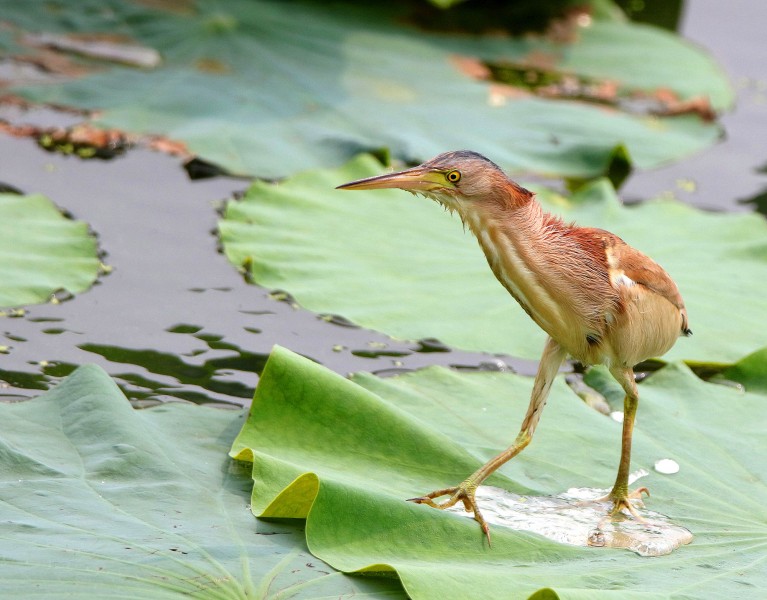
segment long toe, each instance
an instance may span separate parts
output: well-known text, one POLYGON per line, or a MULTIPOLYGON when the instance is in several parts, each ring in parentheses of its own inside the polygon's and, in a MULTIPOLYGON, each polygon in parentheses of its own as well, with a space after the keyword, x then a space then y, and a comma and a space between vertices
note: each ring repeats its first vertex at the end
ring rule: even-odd
POLYGON ((644 494, 648 497, 650 497, 650 493, 648 487, 641 487, 628 493, 628 498, 642 501, 642 494, 644 494))
POLYGON ((478 522, 490 545, 491 543, 489 527, 480 511, 476 501, 474 492, 475 486, 465 482, 456 487, 441 489, 419 497, 408 499, 408 501, 420 504, 425 504, 433 508, 444 510, 462 502, 465 510, 474 514, 474 519, 478 522), (448 499, 442 502, 436 502, 435 499, 448 495, 448 499))
POLYGON ((461 500, 460 489, 459 487, 452 487, 450 488, 446 488, 432 492, 423 496, 409 499, 407 501, 416 503, 417 504, 425 504, 434 508, 441 510, 451 507, 461 500), (434 500, 443 496, 449 496, 448 499, 440 503, 436 502, 434 500))

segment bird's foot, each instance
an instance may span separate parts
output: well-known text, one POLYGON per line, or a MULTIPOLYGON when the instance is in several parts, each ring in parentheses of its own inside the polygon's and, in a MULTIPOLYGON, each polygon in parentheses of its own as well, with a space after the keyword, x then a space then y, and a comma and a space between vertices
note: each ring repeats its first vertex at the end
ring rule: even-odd
POLYGON ((437 490, 423 496, 409 499, 408 501, 420 504, 425 504, 436 509, 443 510, 455 506, 458 502, 462 502, 466 512, 473 512, 475 520, 479 523, 481 528, 487 539, 489 547, 491 543, 489 527, 480 511, 475 498, 476 484, 468 480, 462 483, 458 486, 437 490), (435 502, 436 499, 444 496, 448 496, 447 500, 440 502, 435 502))
POLYGON ((648 488, 644 487, 640 487, 633 491, 629 491, 625 489, 621 491, 614 489, 607 495, 596 500, 598 502, 602 502, 609 501, 613 502, 613 506, 609 514, 609 518, 613 519, 628 512, 633 518, 642 523, 647 521, 640 515, 636 509, 635 502, 639 507, 644 508, 642 500, 642 494, 650 495, 648 488))

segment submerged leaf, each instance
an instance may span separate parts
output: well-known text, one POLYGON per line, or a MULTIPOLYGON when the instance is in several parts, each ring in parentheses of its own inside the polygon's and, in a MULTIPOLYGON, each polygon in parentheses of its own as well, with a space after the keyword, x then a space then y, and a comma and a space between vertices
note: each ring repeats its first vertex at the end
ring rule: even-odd
POLYGON ((0 308, 7 308, 50 301, 56 294, 76 294, 88 289, 97 278, 100 264, 96 242, 93 236, 89 234, 87 224, 65 218, 51 201, 40 195, 24 196, 0 193, 0 308))
MULTIPOLYGON (((668 556, 645 560, 625 551, 562 545, 536 535, 494 526, 491 549, 473 520, 404 501, 433 489, 457 484, 485 460, 509 444, 527 406, 532 380, 511 374, 487 373, 460 374, 439 367, 385 380, 361 373, 350 382, 287 350, 275 348, 261 380, 247 421, 231 449, 234 457, 253 461, 253 511, 257 516, 307 518, 307 543, 312 552, 340 570, 368 572, 396 571, 413 600, 453 597, 512 598, 664 598, 759 597, 767 581, 761 562, 766 541, 766 465, 757 452, 767 411, 762 397, 700 381, 682 364, 669 365, 642 384, 632 465, 651 471, 643 481, 654 492, 647 505, 693 531, 696 541, 668 556), (664 475, 651 468, 660 459, 672 459, 681 467, 675 475, 664 475)), ((558 378, 532 446, 505 466, 492 483, 521 494, 557 494, 573 486, 606 487, 614 480, 622 426, 583 405, 558 378)))
MULTIPOLYGON (((537 358, 543 347, 544 335, 494 278, 472 234, 463 231, 459 222, 430 202, 393 189, 351 193, 332 189, 342 183, 380 173, 380 164, 364 155, 338 170, 304 172, 278 185, 256 182, 241 201, 230 202, 219 227, 227 258, 237 266, 246 265, 257 284, 287 291, 302 305, 316 312, 338 314, 362 325, 405 339, 437 338, 454 347, 537 358)), ((727 215, 707 213, 674 201, 653 201, 634 206, 622 206, 610 184, 603 180, 581 188, 569 199, 541 189, 538 195, 546 208, 584 226, 602 227, 616 234, 660 263, 676 280, 687 305, 693 337, 680 339, 666 356, 670 359, 730 362, 764 345, 764 335, 754 324, 767 322, 765 281, 767 225, 759 215, 727 215), (738 306, 723 319, 722 307, 738 306)))

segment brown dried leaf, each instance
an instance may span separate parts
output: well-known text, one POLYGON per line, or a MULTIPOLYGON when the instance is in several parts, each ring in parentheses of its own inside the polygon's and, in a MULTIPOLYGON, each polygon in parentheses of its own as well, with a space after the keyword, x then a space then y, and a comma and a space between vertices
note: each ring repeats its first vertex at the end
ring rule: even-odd
POLYGON ((540 87, 535 90, 537 95, 548 98, 569 98, 614 105, 618 104, 619 83, 609 80, 583 82, 574 75, 563 75, 561 81, 555 84, 540 87))
POLYGON ((602 101, 613 103, 617 102, 620 86, 618 82, 613 80, 601 80, 603 81, 594 82, 590 87, 590 96, 602 101))
POLYGON ((648 110, 650 113, 662 116, 673 116, 685 114, 696 114, 702 119, 707 122, 712 122, 716 120, 717 115, 708 97, 698 96, 685 100, 680 99, 674 91, 667 88, 658 88, 652 92, 643 94, 639 93, 634 96, 640 99, 649 99, 654 102, 654 106, 648 110))
POLYGON ((147 139, 147 146, 151 149, 170 155, 180 157, 186 160, 194 157, 194 154, 191 153, 183 142, 160 136, 154 136, 147 139))
POLYGON ((699 96, 686 100, 666 103, 665 108, 655 111, 654 114, 666 116, 673 116, 685 114, 696 114, 702 119, 707 122, 712 122, 716 120, 716 112, 712 107, 710 101, 707 97, 699 96))
POLYGON ((460 72, 473 79, 485 81, 490 79, 491 72, 487 65, 478 59, 473 57, 458 55, 451 55, 449 58, 451 64, 460 72))
MULTIPOLYGON (((96 156, 106 158, 119 154, 136 145, 141 145, 153 150, 188 160, 194 157, 183 142, 160 136, 147 135, 143 136, 128 133, 118 129, 103 129, 86 122, 79 123, 68 127, 51 127, 25 123, 18 124, 0 120, 0 133, 17 137, 26 137, 35 139, 47 149, 77 154, 83 157, 96 156)), ((22 98, 12 95, 0 96, 0 106, 12 107, 22 111, 27 111, 44 108, 82 117, 84 121, 89 118, 93 117, 95 113, 52 104, 40 105, 33 104, 22 98)))
POLYGON ((115 129, 103 129, 97 128, 88 123, 83 123, 66 129, 63 129, 50 133, 51 137, 58 142, 70 142, 76 145, 105 149, 111 149, 126 146, 135 141, 130 135, 122 131, 115 129))
POLYGON ((515 99, 530 97, 532 94, 527 90, 509 85, 503 84, 493 83, 489 85, 488 92, 488 104, 492 106, 503 106, 507 101, 515 99))
POLYGON ((9 57, 5 59, 21 65, 27 65, 39 70, 42 74, 60 77, 78 78, 94 72, 96 69, 74 62, 71 58, 49 49, 41 48, 36 50, 34 54, 9 57))
POLYGON ((15 137, 36 137, 40 131, 34 125, 14 125, 0 120, 0 132, 15 137))
POLYGON ((556 70, 561 56, 555 53, 537 49, 530 52, 518 61, 515 61, 516 64, 522 67, 532 68, 543 71, 551 71, 556 70))
POLYGON ((664 105, 672 105, 680 102, 678 95, 672 90, 668 88, 658 88, 650 95, 657 101, 664 105))

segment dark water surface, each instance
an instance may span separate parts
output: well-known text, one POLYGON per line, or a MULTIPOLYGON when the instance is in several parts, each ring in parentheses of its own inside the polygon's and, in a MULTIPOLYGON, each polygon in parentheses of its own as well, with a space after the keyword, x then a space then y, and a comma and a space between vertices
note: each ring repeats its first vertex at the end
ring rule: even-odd
MULTIPOLYGON (((219 202, 248 186, 246 181, 226 177, 191 182, 176 158, 138 149, 109 162, 86 160, 44 152, 31 140, 0 137, 0 180, 26 193, 41 192, 93 227, 113 271, 89 291, 61 304, 29 306, 24 317, 0 319, 0 345, 10 346, 10 353, 0 356, 0 378, 9 385, 0 390, 0 398, 29 397, 84 362, 95 362, 107 370, 133 399, 178 397, 200 402, 245 402, 251 398, 257 377, 273 344, 280 344, 316 360, 341 373, 360 370, 412 369, 431 364, 477 364, 495 360, 488 355, 450 352, 438 345, 396 342, 380 334, 327 322, 314 314, 272 298, 266 290, 246 283, 217 249, 216 222, 219 202)), ((531 372, 535 365, 528 361, 514 361, 525 372, 531 372)))
MULTIPOLYGON (((375 332, 338 325, 271 297, 266 290, 246 283, 218 250, 215 229, 219 202, 248 187, 246 181, 222 177, 192 182, 177 159, 141 149, 110 161, 86 160, 44 152, 31 140, 0 136, 0 182, 28 193, 42 193, 96 231, 107 263, 115 269, 91 290, 59 305, 30 306, 22 318, 0 317, 0 346, 9 346, 9 353, 0 355, 0 399, 12 400, 33 397, 82 363, 95 362, 107 370, 138 406, 174 398, 196 402, 241 404, 249 401, 269 350, 276 343, 315 359, 341 374, 361 370, 387 373, 434 364, 496 368, 508 366, 528 375, 534 373, 534 362, 447 350, 437 345, 394 341, 375 332)), ((767 174, 757 171, 767 163, 767 44, 763 43, 767 4, 757 0, 735 0, 724 4, 713 0, 695 0, 687 4, 680 28, 683 35, 707 47, 730 74, 738 95, 738 106, 722 119, 728 135, 721 144, 685 161, 648 173, 635 174, 621 192, 629 200, 670 194, 706 209, 751 210, 753 206, 737 202, 767 196, 767 174)))
MULTIPOLYGON (((727 73, 736 92, 736 106, 720 120, 726 131, 724 140, 719 144, 699 154, 664 168, 633 175, 620 192, 627 200, 671 195, 691 204, 710 210, 753 210, 754 202, 767 195, 767 40, 764 33, 767 22, 767 3, 762 0, 689 0, 685 5, 679 31, 681 35, 707 49, 727 73)), ((767 213, 767 197, 761 211, 767 213)))

